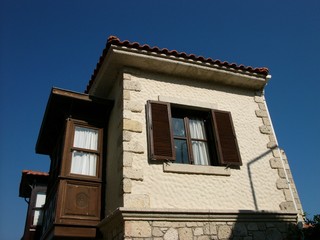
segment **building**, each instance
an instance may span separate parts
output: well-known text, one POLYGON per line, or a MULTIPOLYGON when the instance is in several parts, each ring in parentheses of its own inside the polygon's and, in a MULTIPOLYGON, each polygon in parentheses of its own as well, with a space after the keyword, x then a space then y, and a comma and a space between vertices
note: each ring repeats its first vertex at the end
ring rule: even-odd
POLYGON ((28 205, 28 207, 23 237, 25 239, 40 239, 42 233, 42 229, 43 209, 45 203, 46 197, 46 189, 47 187, 49 174, 37 171, 23 170, 20 185, 19 192, 19 196, 25 199, 28 205))
POLYGON ((249 67, 130 42, 110 37, 85 92, 81 93, 55 88, 51 92, 36 146, 36 153, 50 155, 51 162, 42 225, 42 239, 82 238, 95 239, 243 239, 262 239, 267 236, 280 240, 287 235, 289 226, 302 219, 302 209, 285 154, 278 146, 264 96, 264 88, 270 78, 268 69, 249 67))

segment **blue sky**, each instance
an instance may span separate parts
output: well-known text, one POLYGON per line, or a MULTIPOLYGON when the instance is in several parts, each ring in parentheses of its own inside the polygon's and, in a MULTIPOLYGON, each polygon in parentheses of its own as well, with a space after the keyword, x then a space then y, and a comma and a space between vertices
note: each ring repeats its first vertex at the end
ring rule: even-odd
POLYGON ((0 112, 1 116, 0 133, 0 182, 2 191, 0 199, 0 235, 2 239, 18 239, 22 236, 27 205, 18 195, 21 170, 26 169, 48 171, 49 157, 35 154, 35 145, 49 94, 52 86, 83 92, 88 82, 109 35, 116 35, 122 40, 128 40, 199 55, 225 61, 257 67, 269 67, 272 77, 265 91, 269 109, 280 145, 286 152, 304 209, 311 216, 320 212, 319 170, 320 166, 319 150, 320 146, 319 68, 320 42, 320 1, 314 0, 224 1, 203 0, 199 1, 150 1, 66 0, 62 1, 34 0, 0 0, 0 112))

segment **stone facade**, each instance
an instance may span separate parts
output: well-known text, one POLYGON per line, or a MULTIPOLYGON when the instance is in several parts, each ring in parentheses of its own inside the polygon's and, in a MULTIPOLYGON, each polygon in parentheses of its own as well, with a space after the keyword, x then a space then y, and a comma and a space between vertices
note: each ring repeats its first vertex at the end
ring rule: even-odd
MULTIPOLYGON (((233 73, 218 68, 209 74, 206 66, 202 69, 197 65, 190 65, 188 69, 194 75, 202 78, 193 78, 185 72, 181 75, 160 72, 168 68, 151 72, 148 68, 152 65, 145 64, 140 68, 119 65, 106 69, 109 73, 104 80, 103 75, 91 92, 107 99, 115 99, 115 106, 109 121, 107 159, 105 219, 98 226, 105 240, 145 240, 150 239, 161 240, 188 239, 199 240, 214 239, 218 240, 231 239, 240 240, 285 239, 289 226, 297 222, 297 209, 302 216, 302 209, 285 154, 279 149, 262 90, 253 84, 263 81, 257 76, 250 76, 240 72, 230 78, 233 73), (224 166, 197 166, 189 164, 183 165, 168 161, 154 163, 148 156, 149 146, 146 104, 151 100, 197 108, 227 111, 231 113, 243 166, 236 167, 224 166), (244 87, 239 81, 240 77, 253 83, 252 87, 244 87), (230 80, 222 84, 216 77, 230 80), (207 79, 203 79, 202 72, 208 74, 207 79)), ((164 63, 162 58, 157 60, 152 56, 146 55, 161 64, 172 65, 178 64, 171 59, 164 63)), ((123 52, 118 49, 121 58, 126 56, 128 49, 123 52)), ((185 62, 182 66, 190 64, 185 62)))
POLYGON ((286 155, 284 151, 278 147, 275 136, 273 130, 271 120, 270 120, 264 97, 260 92, 255 98, 255 102, 258 104, 259 110, 256 110, 257 117, 261 118, 263 123, 260 127, 260 132, 269 136, 269 142, 267 143, 267 147, 272 150, 273 157, 269 160, 271 168, 277 170, 279 177, 276 181, 276 186, 279 191, 282 191, 285 197, 285 200, 279 204, 280 210, 298 211, 299 215, 299 219, 302 220, 303 216, 303 212, 302 207, 295 184, 294 183, 292 175, 286 155))
MULTIPOLYGON (((277 190, 276 183, 279 174, 271 168, 268 160, 273 157, 273 153, 268 146, 274 143, 271 138, 273 133, 271 128, 262 95, 257 97, 255 91, 248 89, 242 89, 205 82, 195 82, 196 80, 185 79, 137 70, 135 69, 125 68, 119 76, 119 84, 123 99, 116 103, 122 110, 122 118, 118 146, 123 150, 119 160, 114 159, 111 161, 118 161, 120 173, 117 175, 122 175, 120 197, 122 193, 123 205, 118 206, 138 208, 140 207, 165 208, 207 209, 214 205, 216 209, 280 210, 279 204, 285 201, 283 193, 277 190), (148 100, 156 100, 191 106, 229 111, 231 112, 238 141, 243 165, 238 169, 227 168, 219 166, 201 166, 187 165, 183 166, 168 162, 163 165, 151 162, 148 155, 147 123, 145 106, 148 100), (240 192, 236 190, 240 184, 244 189, 240 192), (227 197, 230 201, 223 201, 227 197)), ((111 178, 106 181, 112 182, 111 178)))
POLYGON ((237 213, 225 212, 204 214, 205 212, 200 213, 187 211, 183 213, 174 212, 170 214, 159 211, 151 212, 143 211, 136 215, 134 212, 122 209, 109 219, 104 225, 103 229, 109 229, 108 234, 104 234, 104 240, 152 240, 225 240, 229 239, 238 240, 276 240, 289 239, 290 229, 297 218, 294 213, 289 214, 279 213, 237 213), (114 228, 109 227, 116 222, 119 224, 114 228), (122 219, 121 225, 118 219, 122 219), (165 221, 161 218, 167 218, 165 221))

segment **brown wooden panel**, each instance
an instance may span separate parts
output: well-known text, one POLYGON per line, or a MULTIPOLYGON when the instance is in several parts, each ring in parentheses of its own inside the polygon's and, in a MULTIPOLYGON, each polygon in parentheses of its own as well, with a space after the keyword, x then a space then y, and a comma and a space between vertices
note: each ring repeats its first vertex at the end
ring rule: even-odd
POLYGON ((100 214, 101 202, 100 198, 101 194, 101 185, 98 183, 94 183, 78 181, 70 180, 64 180, 62 186, 63 184, 63 193, 61 209, 61 217, 64 218, 82 219, 95 220, 100 220, 100 214))
POLYGON ((231 116, 230 112, 214 110, 212 111, 214 120, 214 125, 216 134, 215 135, 217 141, 219 156, 220 163, 226 165, 242 165, 242 163, 238 147, 236 136, 234 130, 231 116))
POLYGON ((96 228, 89 227, 84 227, 66 226, 55 226, 54 232, 54 236, 59 237, 75 237, 73 238, 80 237, 85 237, 92 238, 96 237, 96 228))
POLYGON ((175 160, 171 129, 171 118, 170 107, 169 103, 160 102, 156 102, 148 101, 148 127, 151 159, 154 160, 175 160))

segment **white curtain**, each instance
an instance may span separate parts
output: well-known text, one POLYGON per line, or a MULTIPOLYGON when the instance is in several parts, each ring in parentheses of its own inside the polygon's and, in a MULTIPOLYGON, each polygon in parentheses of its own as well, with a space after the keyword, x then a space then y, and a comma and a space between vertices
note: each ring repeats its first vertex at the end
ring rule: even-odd
MULTIPOLYGON (((194 164, 199 165, 209 165, 209 157, 207 143, 208 142, 192 140, 192 147, 194 160, 194 164)), ((190 118, 189 123, 191 138, 196 139, 206 139, 205 127, 204 124, 203 120, 199 119, 191 119, 190 118)))
MULTIPOLYGON (((72 173, 92 176, 96 176, 97 155, 93 153, 89 153, 77 151, 73 151, 72 155, 71 172, 72 173)), ((75 130, 74 141, 73 146, 78 148, 94 150, 98 150, 98 131, 96 130, 80 127, 76 127, 75 130)))
POLYGON ((38 193, 36 199, 35 209, 36 208, 38 208, 37 210, 34 211, 33 223, 32 224, 36 226, 37 225, 42 225, 42 221, 43 215, 42 217, 43 211, 43 210, 39 208, 43 208, 43 207, 45 203, 46 198, 46 194, 42 193, 38 193))
POLYGON ((93 150, 97 150, 98 138, 98 131, 93 129, 90 129, 82 127, 75 127, 75 131, 74 142, 73 146, 75 147, 93 150))

